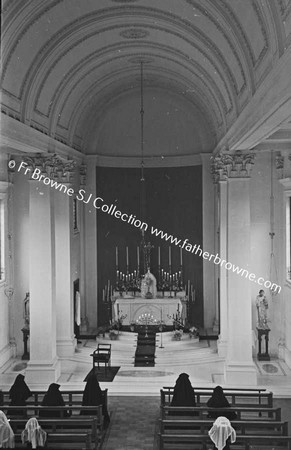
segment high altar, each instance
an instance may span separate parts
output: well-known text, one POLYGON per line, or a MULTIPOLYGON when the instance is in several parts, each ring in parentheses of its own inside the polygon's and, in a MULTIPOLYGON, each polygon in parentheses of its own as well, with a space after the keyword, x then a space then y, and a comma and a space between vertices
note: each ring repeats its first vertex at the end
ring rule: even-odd
POLYGON ((187 305, 184 292, 179 292, 176 297, 159 297, 148 299, 138 296, 134 297, 129 295, 125 295, 121 297, 119 293, 114 294, 112 300, 112 306, 113 308, 112 315, 116 321, 122 316, 124 317, 123 322, 124 325, 129 325, 132 323, 137 321, 142 314, 151 314, 157 322, 162 321, 166 325, 172 325, 178 313, 184 324, 187 314, 187 305))

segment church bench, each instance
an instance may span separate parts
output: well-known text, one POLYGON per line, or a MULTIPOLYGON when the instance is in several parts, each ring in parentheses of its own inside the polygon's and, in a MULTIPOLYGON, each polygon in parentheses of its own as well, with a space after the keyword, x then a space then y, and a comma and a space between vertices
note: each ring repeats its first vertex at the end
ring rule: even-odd
MULTIPOLYGON (((231 406, 252 406, 273 407, 273 394, 259 389, 249 390, 236 390, 225 389, 224 393, 231 406)), ((195 393, 195 397, 197 406, 201 405, 206 404, 212 395, 213 391, 213 388, 193 388, 195 393)), ((170 404, 173 397, 174 389, 173 387, 165 387, 160 390, 161 400, 162 405, 170 404)))
MULTIPOLYGON (((159 450, 207 450, 210 445, 213 449, 213 443, 207 434, 163 434, 159 433, 159 450)), ((272 450, 276 449, 285 450, 291 450, 291 436, 268 436, 246 435, 237 435, 236 442, 230 445, 231 450, 251 450, 259 446, 265 450, 269 449, 272 450)))
MULTIPOLYGON (((53 419, 49 418, 38 418, 38 422, 42 429, 49 433, 73 433, 90 433, 93 442, 96 442, 102 438, 100 431, 97 424, 97 417, 86 416, 82 416, 78 418, 53 419)), ((10 424, 15 434, 21 433, 24 429, 27 422, 27 418, 25 419, 10 419, 10 424)))
MULTIPOLYGON (((82 404, 83 395, 84 391, 79 391, 81 390, 75 391, 61 390, 61 392, 65 405, 71 406, 78 405, 82 404)), ((47 391, 39 390, 41 391, 32 391, 32 396, 27 400, 26 404, 27 406, 32 405, 40 405, 47 391)), ((3 395, 3 405, 5 406, 10 404, 9 391, 2 391, 3 395)), ((108 389, 104 389, 106 390, 102 390, 102 393, 105 405, 108 406, 108 389)))
MULTIPOLYGON (((281 408, 253 407, 249 406, 245 407, 239 406, 241 407, 232 407, 224 409, 228 412, 232 411, 236 412, 237 416, 237 420, 270 420, 281 421, 281 408)), ((160 418, 163 419, 171 417, 171 419, 176 412, 176 418, 181 418, 181 415, 184 415, 189 418, 189 413, 195 412, 197 415, 196 419, 202 419, 207 418, 208 413, 212 411, 217 412, 217 408, 210 408, 206 406, 186 407, 182 407, 160 405, 160 418)))
POLYGON ((102 404, 96 407, 92 406, 71 406, 70 410, 72 414, 68 417, 65 416, 66 411, 68 411, 68 406, 34 406, 8 406, 3 408, 4 413, 11 419, 18 419, 22 418, 27 420, 31 417, 35 417, 39 420, 44 419, 53 419, 54 417, 44 417, 40 416, 40 411, 56 411, 60 412, 60 416, 55 417, 55 419, 67 420, 71 419, 81 420, 90 418, 91 416, 97 418, 97 428, 99 432, 103 432, 103 423, 102 404), (91 414, 89 415, 81 415, 79 411, 85 411, 91 414), (23 412, 22 416, 18 414, 20 408, 23 412))
MULTIPOLYGON (((201 420, 193 418, 194 419, 185 419, 178 418, 174 419, 160 419, 160 434, 170 434, 168 433, 176 434, 185 434, 189 432, 191 434, 195 433, 202 434, 208 433, 208 431, 212 426, 215 419, 207 419, 201 420)), ((281 435, 288 436, 288 422, 276 421, 265 421, 261 420, 257 421, 239 421, 235 420, 230 422, 238 435, 254 434, 281 435)))
MULTIPOLYGON (((90 433, 73 433, 48 433, 45 448, 49 450, 50 449, 67 449, 72 450, 76 449, 97 450, 101 447, 96 445, 92 442, 90 433)), ((15 448, 27 449, 27 445, 21 443, 21 434, 15 434, 15 448)))

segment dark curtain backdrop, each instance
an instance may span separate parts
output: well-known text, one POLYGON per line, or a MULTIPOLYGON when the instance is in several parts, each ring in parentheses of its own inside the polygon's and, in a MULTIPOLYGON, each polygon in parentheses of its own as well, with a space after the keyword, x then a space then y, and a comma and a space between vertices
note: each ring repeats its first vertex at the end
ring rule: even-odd
MULTIPOLYGON (((154 237, 149 233, 152 225, 182 240, 188 238, 190 243, 202 246, 202 166, 192 166, 190 167, 145 169, 146 213, 144 220, 148 225, 147 239, 154 245, 151 255, 151 271, 157 278, 158 254, 158 245, 161 249, 161 268, 168 271, 169 244, 160 238, 154 237)), ((116 282, 115 250, 117 245, 119 254, 119 270, 126 272, 126 245, 129 249, 129 271, 133 272, 137 267, 137 246, 141 240, 141 230, 97 209, 97 240, 98 246, 97 259, 98 281, 98 324, 102 325, 108 323, 110 316, 109 305, 104 302, 102 292, 109 280, 111 285, 116 282)), ((134 214, 137 218, 141 218, 140 185, 140 169, 109 168, 97 167, 97 196, 102 197, 107 205, 116 204, 119 211, 129 214, 134 214)), ((190 305, 189 318, 191 323, 199 326, 203 326, 203 258, 183 250, 184 285, 189 279, 195 287, 196 295, 196 302, 190 305)), ((180 262, 180 250, 178 246, 171 245, 172 261, 172 272, 178 271, 180 262)))

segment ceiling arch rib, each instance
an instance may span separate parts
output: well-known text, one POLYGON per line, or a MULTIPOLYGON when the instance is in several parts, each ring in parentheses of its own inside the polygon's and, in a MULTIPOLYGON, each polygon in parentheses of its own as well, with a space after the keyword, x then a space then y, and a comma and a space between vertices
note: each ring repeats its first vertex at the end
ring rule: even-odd
MULTIPOLYGON (((112 79, 112 77, 107 76, 107 84, 103 89, 100 97, 100 84, 97 80, 95 86, 91 86, 88 90, 82 97, 74 109, 69 126, 69 132, 70 140, 72 140, 75 132, 80 135, 83 131, 85 136, 90 134, 96 127, 96 121, 98 118, 98 114, 102 114, 115 102, 113 100, 125 92, 131 92, 133 89, 140 90, 140 83, 139 74, 137 70, 135 79, 133 78, 131 68, 127 71, 124 70, 125 76, 121 78, 121 73, 117 74, 115 82, 112 79), (88 97, 91 97, 90 102, 88 97)), ((201 110, 203 116, 208 125, 208 131, 217 134, 217 119, 214 111, 209 109, 209 105, 206 99, 201 92, 194 96, 192 92, 184 97, 201 110)), ((153 82, 152 80, 147 84, 147 77, 152 77, 152 72, 146 74, 145 79, 146 88, 150 86, 158 87, 166 89, 164 79, 159 76, 158 79, 153 82)), ((167 91, 179 93, 185 88, 184 84, 178 84, 179 80, 173 80, 169 79, 167 91)))
MULTIPOLYGON (((30 74, 27 74, 21 89, 23 97, 29 97, 29 91, 32 90, 33 85, 35 89, 36 77, 40 77, 41 70, 45 74, 49 68, 53 68, 56 64, 56 53, 59 46, 61 45, 62 49, 66 47, 63 39, 58 36, 58 46, 53 38, 45 47, 46 49, 45 54, 38 56, 38 62, 35 61, 33 65, 34 67, 30 74), (24 90, 26 94, 24 96, 24 90)), ((211 63, 213 66, 215 72, 219 73, 224 83, 228 85, 228 89, 233 91, 231 84, 231 76, 229 70, 226 78, 225 75, 226 67, 220 67, 219 62, 217 59, 217 55, 211 53, 212 60, 211 63), (225 79, 225 78, 227 79, 227 84, 225 79)), ((147 24, 145 28, 150 28, 153 30, 159 30, 163 32, 172 34, 174 31, 155 26, 154 27, 147 24)), ((204 61, 210 60, 210 56, 209 51, 203 50, 203 45, 198 49, 202 52, 204 61)), ((75 40, 72 44, 69 38, 66 43, 69 47, 73 48, 78 45, 78 40, 76 43, 76 35, 74 35, 75 40)), ((178 35, 179 38, 185 41, 193 47, 195 43, 183 36, 178 35)), ((61 56, 58 58, 62 58, 68 50, 67 48, 61 52, 61 56)), ((83 30, 79 42, 84 41, 84 34, 85 30, 83 30)), ((86 40, 90 38, 90 33, 86 29, 86 40)), ((94 39, 96 36, 96 28, 92 35, 94 39)), ((232 99, 235 100, 234 92, 232 92, 232 99)), ((117 25, 115 25, 109 30, 115 29, 117 25)), ((126 27, 126 25, 119 25, 119 26, 126 27)), ((191 47, 189 53, 191 55, 191 47)), ((25 109, 29 109, 28 105, 25 109)), ((101 32, 99 29, 98 34, 101 32)), ((102 32, 104 32, 103 28, 102 32)))
MULTIPOLYGON (((147 70, 163 77, 163 83, 166 83, 169 74, 171 73, 171 77, 176 80, 180 80, 180 91, 188 96, 188 92, 201 92, 200 96, 205 98, 205 102, 215 113, 217 117, 218 127, 223 124, 223 118, 226 111, 226 106, 222 96, 214 81, 210 79, 207 74, 195 66, 188 64, 187 65, 173 59, 171 54, 166 56, 166 51, 161 56, 152 52, 148 54, 143 54, 143 58, 149 58, 155 56, 147 70), (190 75, 181 77, 180 73, 181 65, 183 66, 183 73, 190 75), (164 64, 169 60, 172 64, 171 69, 164 64), (182 88, 182 81, 185 83, 182 88), (191 78, 191 84, 188 82, 191 78), (166 71, 163 67, 167 67, 166 71)), ((73 92, 79 92, 81 97, 85 97, 84 90, 89 86, 88 96, 91 96, 91 88, 92 78, 101 88, 100 93, 103 97, 105 90, 104 82, 108 77, 102 78, 99 69, 103 66, 105 74, 110 74, 109 78, 114 77, 120 82, 120 70, 119 60, 125 57, 124 55, 111 60, 96 64, 94 56, 88 61, 86 67, 79 63, 75 69, 70 72, 70 76, 66 77, 56 91, 57 95, 57 99, 50 102, 53 106, 50 112, 52 133, 56 129, 57 121, 62 117, 66 102, 73 98, 73 92), (86 83, 86 76, 91 77, 86 83)), ((135 76, 136 69, 131 65, 125 69, 131 71, 132 76, 135 76)), ((99 98, 97 103, 102 102, 102 98, 99 98)), ((71 110, 75 110, 75 106, 71 106, 71 110)), ((140 56, 140 54, 134 54, 134 56, 140 56)), ((63 115, 68 117, 67 113, 63 115)))

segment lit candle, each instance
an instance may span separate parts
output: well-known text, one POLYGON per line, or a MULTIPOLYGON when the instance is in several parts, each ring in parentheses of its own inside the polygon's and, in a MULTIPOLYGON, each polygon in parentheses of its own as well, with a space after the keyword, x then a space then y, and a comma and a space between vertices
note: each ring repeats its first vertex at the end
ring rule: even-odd
POLYGON ((158 264, 160 267, 160 245, 158 248, 158 264))
POLYGON ((116 265, 118 268, 118 248, 116 245, 116 265))
POLYGON ((128 267, 129 263, 129 258, 128 251, 128 247, 126 247, 126 264, 128 267))
POLYGON ((169 246, 169 266, 171 266, 171 246, 169 246))

